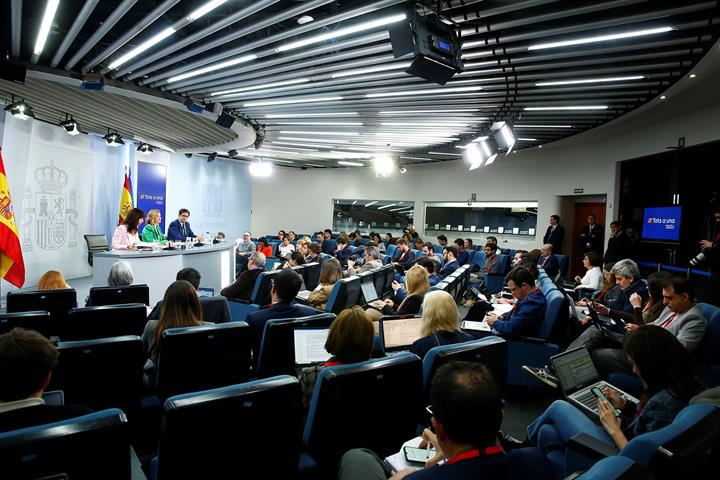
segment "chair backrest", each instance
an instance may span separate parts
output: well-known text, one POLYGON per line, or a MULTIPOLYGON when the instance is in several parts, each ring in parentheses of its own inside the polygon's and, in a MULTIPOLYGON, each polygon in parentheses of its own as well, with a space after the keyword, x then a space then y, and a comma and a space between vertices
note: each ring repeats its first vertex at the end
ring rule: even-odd
POLYGON ((94 287, 90 289, 90 305, 96 306, 113 305, 132 303, 141 303, 149 306, 149 287, 145 284, 110 287, 94 287))
POLYGON ((699 361, 704 364, 720 365, 720 308, 706 303, 697 304, 707 320, 707 325, 706 330, 698 350, 699 361))
POLYGON ((438 244, 439 245, 434 245, 434 251, 438 254, 442 255, 443 250, 444 248, 443 246, 438 244))
POLYGON ((260 273, 256 279, 254 287, 250 297, 251 303, 263 306, 264 305, 268 305, 272 303, 271 293, 272 287, 271 280, 282 270, 276 270, 274 271, 264 271, 260 273))
POLYGON ((384 290, 383 291, 381 297, 390 296, 393 292, 392 285, 395 275, 395 269, 393 265, 389 265, 384 268, 385 278, 384 290))
POLYGON ((249 377, 250 361, 250 346, 249 325, 244 322, 230 322, 216 325, 211 324, 193 327, 167 329, 162 333, 156 367, 156 383, 158 395, 163 398, 178 394, 226 386, 247 381, 249 377))
POLYGON ((302 410, 300 385, 293 376, 279 376, 270 378, 232 386, 171 397, 165 401, 157 464, 157 476, 158 480, 184 478, 227 478, 231 471, 238 473, 256 468, 270 469, 272 478, 296 478, 302 442, 302 410), (247 459, 253 465, 237 463, 239 458, 247 459))
POLYGON ((43 310, 49 312, 51 319, 50 332, 53 336, 56 322, 67 318, 70 309, 77 307, 77 299, 76 290, 70 289, 46 290, 42 291, 8 292, 7 297, 7 313, 25 312, 43 310))
POLYGON ((66 403, 86 405, 94 409, 117 407, 130 414, 139 408, 142 395, 142 382, 143 366, 146 359, 143 349, 142 341, 139 336, 123 336, 119 337, 69 342, 59 342, 58 347, 60 353, 58 363, 53 373, 49 390, 58 389, 64 391, 66 403))
POLYGON ((482 268, 485 260, 485 255, 484 251, 480 250, 475 252, 471 259, 470 263, 474 265, 476 265, 482 268))
POLYGON ((510 264, 510 257, 506 254, 496 254, 499 265, 498 275, 504 275, 508 273, 510 264))
POLYGON ((634 438, 620 451, 621 455, 631 458, 636 462, 649 467, 654 474, 662 474, 662 478, 700 478, 716 468, 717 456, 720 452, 720 409, 710 404, 699 403, 687 406, 679 413, 670 425, 654 431, 640 435, 634 438))
POLYGON ((616 455, 604 458, 596 463, 587 471, 580 473, 576 476, 572 475, 567 477, 566 480, 651 480, 655 478, 648 469, 623 456, 616 455))
POLYGON ((393 244, 389 245, 388 245, 386 249, 386 255, 390 257, 391 261, 394 257, 394 255, 397 249, 397 246, 393 244))
POLYGON ((437 346, 430 350, 423 359, 423 383, 426 394, 428 398, 432 379, 438 368, 449 361, 460 360, 484 364, 493 372, 498 383, 504 385, 507 379, 507 345, 505 340, 496 336, 489 336, 481 339, 461 343, 437 346))
POLYGON ((141 336, 147 322, 147 309, 145 305, 140 303, 79 308, 73 308, 66 319, 58 323, 57 334, 63 341, 96 339, 128 335, 134 335, 141 336))
POLYGON ((545 295, 547 304, 544 318, 538 329, 537 336, 546 339, 551 338, 556 323, 563 313, 564 313, 567 318, 568 312, 567 307, 563 310, 562 308, 565 300, 564 296, 557 288, 553 288, 545 295))
POLYGON ((331 313, 338 314, 347 307, 359 304, 361 297, 361 288, 360 277, 356 276, 351 277, 338 280, 334 285, 327 302, 326 307, 326 311, 331 313))
POLYGON ((311 262, 306 264, 305 264, 303 269, 302 274, 306 289, 311 291, 315 289, 319 283, 319 280, 321 271, 321 267, 320 263, 316 262, 311 262))
POLYGON ((126 480, 131 478, 130 436, 129 425, 124 413, 117 409, 110 409, 91 414, 51 423, 0 433, 0 465, 2 465, 2 477, 16 479, 64 478, 84 480, 97 479, 126 480))
POLYGON ((315 386, 304 432, 304 441, 309 453, 321 466, 336 472, 338 459, 348 450, 357 447, 369 448, 382 458, 397 451, 399 445, 414 435, 423 410, 422 381, 422 363, 418 357, 407 351, 393 356, 354 364, 325 368, 321 370, 315 386))
POLYGON ((380 268, 372 271, 373 277, 373 281, 378 297, 382 297, 385 291, 386 276, 385 273, 385 266, 380 268))
POLYGON ((51 325, 50 314, 46 311, 26 311, 28 312, 8 313, 0 314, 0 334, 8 332, 14 328, 19 327, 28 330, 34 330, 49 338, 52 335, 51 330, 51 325))
POLYGON ((569 257, 566 255, 557 254, 559 255, 555 255, 558 260, 559 264, 559 272, 563 278, 564 277, 567 276, 569 264, 569 257))
POLYGON ((280 319, 272 319, 265 324, 258 356, 256 373, 257 377, 262 378, 285 374, 295 375, 295 363, 294 330, 298 328, 329 328, 336 316, 331 313, 321 313, 321 314, 298 318, 280 319))
POLYGON ((89 252, 107 251, 109 249, 109 245, 107 237, 105 234, 86 234, 84 236, 87 246, 89 252))
POLYGON ((202 297, 199 299, 203 314, 203 320, 209 322, 216 323, 225 323, 231 321, 231 316, 229 304, 227 298, 219 295, 208 297, 202 297))

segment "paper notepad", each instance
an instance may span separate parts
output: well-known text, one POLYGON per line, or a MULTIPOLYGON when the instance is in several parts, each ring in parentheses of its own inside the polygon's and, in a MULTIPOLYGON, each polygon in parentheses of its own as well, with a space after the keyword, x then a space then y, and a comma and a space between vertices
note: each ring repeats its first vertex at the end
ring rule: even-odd
POLYGON ((480 322, 473 321, 469 321, 465 320, 467 321, 463 321, 462 327, 469 330, 486 331, 490 331, 491 329, 488 323, 484 321, 480 322))
POLYGON ((421 435, 416 437, 406 442, 404 442, 398 453, 389 456, 385 458, 384 462, 392 469, 393 473, 409 468, 418 468, 417 465, 411 465, 406 461, 403 449, 405 446, 414 447, 418 447, 422 439, 421 435))

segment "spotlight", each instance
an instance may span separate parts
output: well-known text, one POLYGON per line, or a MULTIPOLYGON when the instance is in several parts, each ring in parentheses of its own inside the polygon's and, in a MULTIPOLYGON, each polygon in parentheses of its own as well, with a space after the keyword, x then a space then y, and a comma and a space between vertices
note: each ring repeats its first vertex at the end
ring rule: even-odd
POLYGON ((407 173, 407 168, 403 166, 403 167, 399 168, 401 169, 399 170, 401 174, 403 174, 407 173))
POLYGON ((140 143, 138 147, 137 146, 137 151, 145 155, 149 155, 149 154, 153 153, 153 148, 148 144, 144 143, 140 143))
POLYGON ((231 158, 236 158, 239 154, 239 152, 235 149, 228 151, 228 156, 231 158))
POLYGON ((66 114, 66 119, 58 124, 65 130, 67 134, 72 136, 80 134, 78 123, 68 114, 66 114))
POLYGON ((494 135, 493 136, 500 150, 504 150, 508 156, 510 154, 515 143, 515 137, 508 122, 496 122, 492 124, 491 129, 494 135))
POLYGON ((108 129, 108 134, 103 137, 108 145, 112 147, 117 147, 124 144, 124 142, 122 138, 117 131, 111 132, 111 129, 108 129))
POLYGON ((267 177, 271 176, 272 172, 272 163, 266 162, 262 162, 259 158, 257 161, 250 164, 249 167, 249 172, 251 176, 260 177, 267 177))
POLYGON ((391 157, 387 156, 379 156, 372 159, 376 175, 380 177, 387 177, 391 175, 394 171, 395 167, 395 162, 391 157))
POLYGON ((473 170, 479 168, 480 166, 492 164, 497 156, 497 145, 492 138, 487 138, 478 143, 469 143, 463 151, 463 157, 470 165, 468 170, 473 170))
POLYGON ((193 154, 191 153, 187 153, 183 155, 187 156, 185 157, 188 158, 192 158, 193 154))
POLYGON ((207 156, 207 162, 211 162, 215 160, 217 155, 217 152, 213 152, 207 156))
POLYGON ((27 120, 29 118, 34 118, 34 114, 30 106, 22 99, 15 101, 13 95, 13 102, 5 107, 5 111, 9 111, 13 116, 15 118, 23 120, 27 120))

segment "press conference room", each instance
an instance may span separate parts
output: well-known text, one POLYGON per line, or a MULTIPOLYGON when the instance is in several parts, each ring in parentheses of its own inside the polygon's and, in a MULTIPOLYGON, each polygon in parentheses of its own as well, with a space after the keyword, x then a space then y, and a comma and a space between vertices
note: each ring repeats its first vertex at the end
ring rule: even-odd
POLYGON ((9 0, 0 5, 0 90, 5 106, 0 118, 0 477, 12 479, 171 479, 200 478, 397 479, 649 479, 705 477, 720 467, 720 138, 720 14, 717 1, 564 0, 9 0))

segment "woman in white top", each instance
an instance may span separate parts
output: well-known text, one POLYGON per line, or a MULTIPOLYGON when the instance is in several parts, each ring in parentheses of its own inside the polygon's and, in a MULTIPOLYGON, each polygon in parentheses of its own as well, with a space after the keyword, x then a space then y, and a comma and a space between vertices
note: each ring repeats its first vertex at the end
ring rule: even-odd
POLYGON ((290 254, 295 250, 295 246, 291 244, 288 236, 283 237, 283 243, 279 245, 278 249, 280 253, 278 257, 285 258, 289 258, 290 254))
POLYGON ((144 211, 138 208, 133 208, 127 215, 125 219, 115 230, 112 240, 112 249, 120 249, 135 250, 140 240, 138 232, 140 226, 143 222, 145 214, 144 211))
POLYGON ((588 270, 583 277, 576 276, 574 281, 580 285, 575 286, 575 290, 581 290, 579 289, 595 291, 600 288, 600 282, 602 278, 602 272, 600 267, 602 259, 599 253, 595 252, 586 252, 583 257, 583 266, 588 270))

